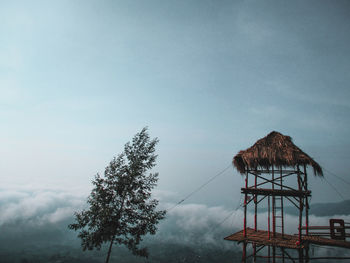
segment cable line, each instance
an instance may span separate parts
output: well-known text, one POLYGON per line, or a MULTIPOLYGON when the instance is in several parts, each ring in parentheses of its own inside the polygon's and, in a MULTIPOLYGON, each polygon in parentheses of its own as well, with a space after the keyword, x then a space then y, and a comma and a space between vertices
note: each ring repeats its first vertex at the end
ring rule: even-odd
POLYGON ((328 170, 323 167, 321 168, 324 170, 329 174, 334 176, 345 183, 349 185, 350 185, 350 182, 349 182, 341 177, 332 172, 328 170))
POLYGON ((212 177, 207 181, 196 189, 190 193, 177 203, 172 207, 168 209, 167 208, 167 212, 171 211, 172 210, 179 205, 196 193, 199 191, 215 179, 221 175, 229 169, 232 165, 233 164, 230 164, 223 170, 217 174, 212 177))
MULTIPOLYGON (((238 204, 237 202, 237 206, 235 210, 237 212, 239 207, 243 207, 242 199, 243 197, 241 194, 240 197, 238 204)), ((236 219, 237 213, 235 213, 233 219, 232 217, 232 221, 231 225, 232 227, 236 219)))
POLYGON ((324 176, 325 181, 332 187, 343 200, 344 201, 346 201, 342 194, 335 188, 337 187, 334 187, 324 176))
POLYGON ((234 219, 236 215, 236 211, 237 212, 239 207, 243 205, 241 203, 242 197, 241 195, 240 198, 238 201, 236 208, 220 222, 215 226, 213 227, 211 231, 209 231, 209 233, 213 232, 215 230, 219 227, 228 219, 233 215, 235 216, 233 217, 234 219))

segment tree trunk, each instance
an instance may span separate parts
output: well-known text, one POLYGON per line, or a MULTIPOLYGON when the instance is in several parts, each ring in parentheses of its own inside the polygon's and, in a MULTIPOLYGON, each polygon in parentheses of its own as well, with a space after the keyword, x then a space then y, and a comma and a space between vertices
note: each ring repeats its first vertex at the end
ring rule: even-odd
MULTIPOLYGON (((125 199, 127 192, 124 192, 122 200, 122 203, 120 208, 118 212, 118 216, 117 221, 119 221, 122 212, 124 207, 125 199)), ((107 257, 105 263, 109 263, 110 256, 113 243, 115 239, 116 235, 117 234, 114 234, 111 240, 111 241, 108 252, 107 257)))
POLYGON ((107 257, 105 263, 109 263, 110 256, 112 248, 113 243, 115 238, 115 237, 114 235, 110 243, 110 245, 108 251, 107 257))

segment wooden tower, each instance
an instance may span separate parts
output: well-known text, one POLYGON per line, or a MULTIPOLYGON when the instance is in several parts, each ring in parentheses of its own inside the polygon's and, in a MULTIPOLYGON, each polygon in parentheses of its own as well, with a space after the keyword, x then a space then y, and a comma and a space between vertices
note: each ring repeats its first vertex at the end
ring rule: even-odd
POLYGON ((263 262, 308 262, 312 259, 309 255, 309 244, 329 245, 350 248, 350 242, 346 242, 345 225, 339 221, 322 228, 335 232, 344 231, 344 236, 333 239, 323 238, 329 233, 325 232, 314 234, 310 232, 321 228, 309 226, 309 199, 312 193, 308 188, 307 166, 311 166, 315 176, 323 176, 322 168, 316 162, 293 143, 290 137, 274 131, 258 141, 251 147, 238 153, 233 160, 233 164, 241 174, 245 176, 245 186, 240 190, 244 196, 244 215, 243 230, 229 236, 225 240, 236 241, 243 244, 242 262, 257 262, 257 258, 264 258, 263 262), (284 202, 288 202, 298 209, 297 233, 293 235, 285 233, 285 224, 284 207, 284 202), (265 204, 264 210, 267 210, 267 224, 258 225, 258 208, 265 204), (253 225, 248 227, 247 209, 249 204, 253 205, 253 225), (247 254, 247 248, 248 244, 252 245, 252 253, 247 254), (288 180, 289 186, 284 182, 288 180))

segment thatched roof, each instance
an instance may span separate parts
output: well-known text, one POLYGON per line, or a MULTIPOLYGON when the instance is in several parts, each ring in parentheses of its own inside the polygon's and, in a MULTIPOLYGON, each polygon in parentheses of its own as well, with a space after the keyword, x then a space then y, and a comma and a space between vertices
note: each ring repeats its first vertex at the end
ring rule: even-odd
POLYGON ((243 174, 246 172, 246 169, 253 170, 257 169, 258 167, 262 168, 269 169, 273 166, 280 167, 285 167, 289 166, 294 167, 298 165, 308 165, 312 166, 315 175, 323 176, 323 171, 319 164, 316 162, 293 143, 291 136, 286 136, 278 132, 274 131, 265 137, 259 140, 251 147, 245 150, 240 151, 233 159, 233 163, 239 172, 243 174))

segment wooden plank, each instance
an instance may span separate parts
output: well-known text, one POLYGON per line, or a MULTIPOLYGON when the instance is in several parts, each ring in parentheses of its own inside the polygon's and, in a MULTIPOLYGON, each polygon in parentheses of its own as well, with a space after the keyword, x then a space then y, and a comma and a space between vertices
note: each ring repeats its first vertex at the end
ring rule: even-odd
POLYGON ((269 239, 268 235, 268 231, 258 230, 259 231, 254 231, 254 229, 248 228, 246 228, 246 237, 244 237, 243 231, 240 231, 236 233, 225 238, 225 240, 241 242, 244 241, 258 244, 259 245, 277 246, 282 247, 294 249, 300 248, 304 248, 304 246, 302 245, 297 245, 297 238, 296 236, 284 234, 283 238, 281 233, 276 233, 276 237, 272 237, 269 239))
POLYGON ((298 197, 311 196, 311 191, 306 191, 290 190, 270 189, 260 188, 256 189, 250 188, 241 188, 241 192, 244 194, 264 195, 279 196, 293 196, 298 197))
POLYGON ((257 245, 274 246, 295 249, 304 248, 305 243, 315 244, 329 246, 341 247, 350 249, 350 242, 345 241, 341 240, 335 240, 327 238, 316 236, 302 236, 302 241, 300 245, 298 242, 298 235, 292 235, 284 234, 284 236, 280 233, 276 233, 276 238, 271 237, 269 240, 268 235, 268 231, 263 230, 259 230, 255 231, 251 228, 246 228, 246 238, 243 234, 243 230, 224 238, 225 240, 232 241, 241 242, 243 241, 252 243, 256 243, 257 245))

